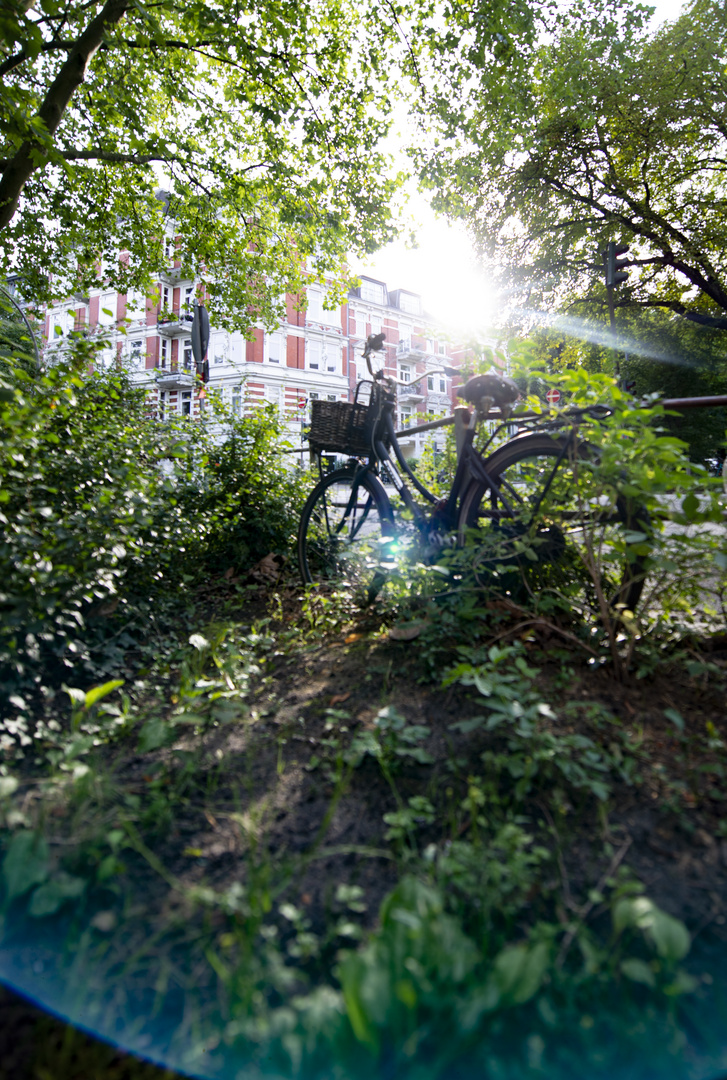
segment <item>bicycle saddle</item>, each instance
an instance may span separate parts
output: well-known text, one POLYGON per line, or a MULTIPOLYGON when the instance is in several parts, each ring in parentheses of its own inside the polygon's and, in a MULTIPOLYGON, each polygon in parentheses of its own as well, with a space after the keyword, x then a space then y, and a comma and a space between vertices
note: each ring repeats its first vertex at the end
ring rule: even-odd
POLYGON ((476 406, 485 398, 489 398, 502 410, 508 410, 520 395, 520 391, 513 379, 491 372, 486 374, 474 376, 462 387, 458 388, 457 395, 463 398, 469 403, 476 406))

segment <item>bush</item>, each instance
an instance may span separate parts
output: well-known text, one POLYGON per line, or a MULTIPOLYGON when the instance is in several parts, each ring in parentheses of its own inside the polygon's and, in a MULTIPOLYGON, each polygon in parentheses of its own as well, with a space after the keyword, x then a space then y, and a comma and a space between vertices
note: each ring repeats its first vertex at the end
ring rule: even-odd
POLYGON ((134 386, 125 371, 87 374, 97 346, 80 338, 72 343, 67 360, 34 377, 17 366, 0 391, 0 520, 1 628, 0 633, 0 706, 7 715, 24 705, 22 694, 31 688, 68 681, 77 686, 104 675, 124 650, 148 633, 149 615, 172 599, 179 607, 179 586, 201 581, 208 570, 245 565, 272 550, 285 552, 295 534, 299 479, 276 453, 282 425, 270 411, 263 410, 249 419, 235 418, 227 430, 218 411, 203 423, 160 424, 154 417, 144 390, 134 386))

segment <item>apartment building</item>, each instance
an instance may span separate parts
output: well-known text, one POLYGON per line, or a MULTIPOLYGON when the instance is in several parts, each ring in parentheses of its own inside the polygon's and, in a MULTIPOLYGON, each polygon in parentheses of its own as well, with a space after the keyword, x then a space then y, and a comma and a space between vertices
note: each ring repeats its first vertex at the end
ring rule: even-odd
MULTIPOLYGON (((427 417, 449 414, 453 405, 452 380, 437 370, 442 363, 451 365, 459 355, 423 309, 419 295, 401 288, 390 290, 385 282, 364 276, 342 305, 334 310, 324 309, 324 294, 319 286, 310 286, 302 306, 287 296, 285 318, 273 333, 254 326, 249 336, 211 328, 209 347, 209 388, 221 393, 232 410, 239 413, 264 401, 276 405, 289 425, 291 437, 299 440, 313 399, 353 401, 358 381, 368 376, 361 353, 368 334, 386 333, 383 361, 387 370, 407 384, 426 374, 416 385, 400 387, 398 425, 404 429, 427 417)), ((148 389, 160 419, 197 415, 203 406, 193 368, 191 336, 192 303, 199 287, 195 281, 183 279, 177 267, 161 273, 151 296, 125 295, 100 287, 86 296, 75 296, 46 312, 45 333, 48 350, 62 349, 70 331, 83 328, 104 335, 106 344, 97 357, 100 367, 123 362, 135 380, 148 389)), ((402 439, 406 454, 419 454, 424 445, 423 436, 402 439)))

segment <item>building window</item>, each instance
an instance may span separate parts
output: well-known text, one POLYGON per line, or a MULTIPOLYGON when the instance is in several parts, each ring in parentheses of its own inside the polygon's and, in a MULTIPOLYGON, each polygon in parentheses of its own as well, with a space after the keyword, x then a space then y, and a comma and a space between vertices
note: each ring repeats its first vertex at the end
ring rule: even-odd
POLYGON ((320 292, 316 289, 309 288, 307 291, 307 299, 306 316, 307 320, 321 322, 322 304, 322 300, 320 292))
POLYGON ((317 288, 309 288, 307 291, 307 300, 306 317, 308 321, 332 325, 340 326, 340 309, 337 308, 332 310, 324 308, 324 297, 321 290, 317 288))
POLYGON ((276 332, 271 334, 266 334, 265 338, 266 354, 266 358, 269 363, 280 364, 283 352, 283 341, 280 333, 276 332))
POLYGON ((183 366, 184 370, 191 370, 193 362, 192 339, 188 338, 183 340, 183 366))
POLYGON ((380 316, 371 314, 370 318, 371 334, 379 334, 382 329, 382 321, 380 316))
POLYGON ((338 400, 338 396, 335 394, 328 394, 327 396, 327 400, 331 402, 335 402, 338 400))
POLYGON ((399 306, 401 310, 413 314, 420 314, 421 304, 419 297, 402 292, 399 296, 399 306))
POLYGON ((324 365, 326 372, 332 374, 336 374, 340 371, 341 348, 340 343, 331 340, 323 342, 324 365))
POLYGON ((49 325, 49 342, 68 336, 74 328, 75 322, 75 316, 73 311, 69 309, 64 309, 51 314, 49 325))
POLYGON ((160 338, 160 345, 159 368, 167 368, 169 359, 170 349, 170 341, 166 338, 160 338))
POLYGON ((220 365, 225 363, 227 358, 226 341, 225 335, 221 334, 216 334, 212 336, 210 345, 211 361, 212 365, 220 365))
POLYGON ((143 320, 146 310, 146 297, 143 292, 136 290, 130 290, 127 295, 126 304, 126 317, 135 320, 143 320))
POLYGON ((364 340, 366 336, 366 314, 357 310, 354 314, 355 330, 355 336, 364 340))
POLYGON ((241 411, 242 399, 242 385, 237 385, 232 387, 231 392, 231 410, 234 415, 239 415, 241 411))
POLYGON ((144 347, 144 343, 143 339, 132 339, 129 343, 129 361, 132 367, 136 369, 143 369, 145 365, 144 347))
POLYGON ((172 294, 170 287, 166 285, 162 285, 160 299, 160 307, 163 312, 168 312, 171 310, 172 294))
POLYGON ((167 397, 167 393, 163 391, 159 393, 158 402, 158 416, 160 421, 164 421, 166 415, 167 397))
POLYGON ((191 315, 193 312, 193 303, 195 296, 195 286, 187 286, 184 291, 184 298, 182 310, 191 315))
POLYGON ((115 292, 109 292, 101 295, 99 299, 99 313, 98 322, 100 326, 113 326, 116 322, 117 297, 115 292))
POLYGON ((446 343, 442 341, 438 341, 438 355, 446 355, 446 343))
POLYGON ((181 395, 181 415, 188 418, 191 414, 192 408, 192 396, 191 391, 183 391, 181 395))
POLYGON ((400 409, 400 422, 401 428, 406 428, 411 425, 412 417, 412 406, 402 406, 400 409))
POLYGON ((384 286, 374 282, 363 280, 360 289, 360 295, 362 300, 379 304, 385 304, 384 286))
POLYGON ((408 383, 411 381, 411 368, 409 365, 401 364, 399 370, 399 377, 403 382, 408 383))
POLYGON ((309 341, 307 344, 308 368, 312 370, 321 370, 322 354, 321 342, 317 341, 309 341))

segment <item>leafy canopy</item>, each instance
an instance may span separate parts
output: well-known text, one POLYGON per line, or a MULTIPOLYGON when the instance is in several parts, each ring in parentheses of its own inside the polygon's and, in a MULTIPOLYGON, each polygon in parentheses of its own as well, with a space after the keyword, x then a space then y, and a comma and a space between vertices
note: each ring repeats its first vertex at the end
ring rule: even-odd
POLYGON ((645 28, 645 7, 611 0, 585 0, 561 14, 524 63, 496 82, 482 65, 470 62, 465 95, 437 99, 437 140, 418 153, 420 170, 436 194, 437 206, 468 221, 483 253, 502 266, 503 286, 518 294, 529 293, 531 307, 576 298, 605 308, 602 253, 609 239, 630 243, 633 268, 627 284, 618 288, 618 303, 646 307, 659 306, 706 324, 727 328, 727 200, 724 147, 727 124, 727 76, 724 68, 727 39, 727 12, 717 0, 695 0, 681 18, 652 33, 645 28))
POLYGON ((347 0, 275 0, 253 4, 243 0, 166 0, 150 5, 114 0, 89 4, 80 0, 44 0, 5 6, 0 28, 0 219, 3 267, 20 269, 36 297, 94 285, 99 257, 109 283, 122 289, 146 284, 165 263, 165 221, 172 218, 181 237, 179 252, 185 269, 209 277, 217 310, 242 326, 248 307, 266 314, 285 288, 300 284, 303 260, 314 254, 319 271, 337 269, 346 250, 372 250, 394 232, 390 203, 398 181, 385 173, 380 141, 389 123, 390 60, 398 51, 396 26, 388 4, 368 3, 365 10, 347 0), (130 252, 129 264, 118 265, 117 252, 130 252), (171 191, 171 198, 159 201, 159 188, 171 191))
POLYGON ((167 260, 164 250, 165 220, 174 220, 183 270, 208 279, 216 322, 245 327, 251 313, 273 323, 282 293, 297 292, 305 280, 304 267, 335 274, 348 253, 373 251, 397 232, 391 204, 402 177, 392 174, 381 141, 388 130, 394 104, 404 84, 422 88, 429 62, 435 74, 455 71, 459 48, 468 56, 518 55, 514 43, 532 34, 532 13, 527 0, 492 0, 477 11, 452 0, 372 0, 364 6, 349 0, 158 0, 153 6, 124 0, 8 0, 0 18, 0 269, 19 269, 27 280, 26 292, 42 299, 95 285, 101 257, 103 278, 118 289, 147 286, 167 260), (117 251, 129 250, 129 263, 117 264, 117 251), (159 188, 172 193, 160 202, 159 188))

